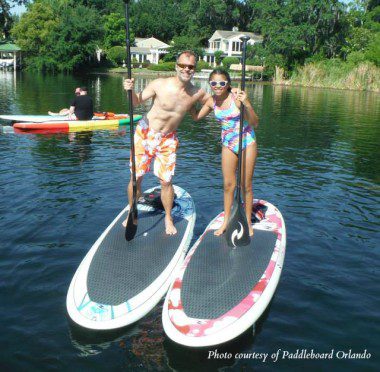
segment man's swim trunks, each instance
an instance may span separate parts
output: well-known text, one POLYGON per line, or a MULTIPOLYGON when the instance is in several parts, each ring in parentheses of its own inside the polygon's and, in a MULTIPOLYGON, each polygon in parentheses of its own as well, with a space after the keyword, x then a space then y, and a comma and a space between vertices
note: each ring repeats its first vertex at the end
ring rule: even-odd
MULTIPOLYGON (((140 120, 138 125, 137 125, 134 137, 136 171, 136 177, 138 178, 150 171, 150 165, 153 158, 155 159, 154 164, 154 174, 163 181, 170 182, 174 174, 176 162, 176 151, 179 145, 179 142, 176 133, 176 131, 166 134, 156 131, 150 128, 145 117, 140 120)), ((132 167, 132 163, 130 161, 130 167, 132 167)))
MULTIPOLYGON (((214 97, 214 111, 216 119, 222 124, 222 131, 221 135, 222 145, 227 147, 236 154, 238 154, 239 141, 240 119, 240 110, 236 105, 232 95, 231 100, 231 104, 229 108, 224 110, 217 107, 214 97)), ((243 122, 242 147, 243 151, 248 145, 256 141, 254 130, 246 121, 243 122)))

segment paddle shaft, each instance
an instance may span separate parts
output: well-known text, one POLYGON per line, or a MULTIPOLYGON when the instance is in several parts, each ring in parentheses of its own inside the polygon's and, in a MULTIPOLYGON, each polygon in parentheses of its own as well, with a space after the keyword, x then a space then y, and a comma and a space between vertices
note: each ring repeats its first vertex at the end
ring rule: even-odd
MULTIPOLYGON (((130 119, 130 145, 131 151, 132 175, 133 195, 132 210, 135 214, 137 210, 136 203, 137 192, 136 169, 135 159, 134 136, 133 109, 133 103, 132 90, 128 90, 129 113, 130 119)), ((129 10, 129 6, 130 0, 124 0, 125 4, 126 31, 126 43, 127 65, 127 72, 128 80, 132 78, 131 60, 130 43, 129 10)))
MULTIPOLYGON (((240 125, 239 132, 238 163, 238 167, 237 182, 236 186, 237 188, 237 192, 236 197, 239 202, 241 202, 241 179, 242 157, 242 137, 244 117, 244 105, 241 101, 240 114, 240 125)), ((244 91, 245 89, 245 81, 246 59, 246 48, 249 37, 244 36, 240 38, 242 41, 242 69, 241 90, 244 91)))

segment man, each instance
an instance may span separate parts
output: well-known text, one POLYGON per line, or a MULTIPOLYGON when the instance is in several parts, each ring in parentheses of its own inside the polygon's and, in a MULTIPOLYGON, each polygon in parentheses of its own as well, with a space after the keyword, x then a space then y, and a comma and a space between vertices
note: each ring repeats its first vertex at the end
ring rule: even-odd
POLYGON ((85 86, 75 90, 77 96, 72 100, 70 104, 69 115, 75 114, 76 118, 79 120, 91 120, 93 116, 94 109, 93 108, 93 103, 92 98, 87 95, 87 89, 85 86))
MULTIPOLYGON (((48 111, 48 114, 52 116, 69 116, 70 119, 74 118, 75 120, 75 116, 72 114, 70 114, 70 109, 66 108, 64 108, 57 112, 48 111)), ((79 96, 81 91, 81 88, 77 87, 75 90, 75 96, 79 96)))
MULTIPOLYGON (((191 82, 196 66, 196 55, 191 51, 184 51, 177 57, 176 68, 176 76, 167 78, 159 78, 149 83, 143 91, 137 94, 133 91, 134 85, 134 79, 125 79, 124 84, 125 91, 132 90, 133 105, 137 106, 149 99, 153 100, 152 106, 149 111, 137 125, 134 138, 137 186, 137 197, 141 196, 141 185, 144 174, 149 171, 152 159, 154 159, 154 173, 159 179, 161 186, 161 198, 165 212, 165 230, 167 235, 174 235, 177 231, 173 223, 171 212, 174 196, 174 191, 172 183, 176 162, 176 152, 179 143, 176 132, 179 125, 188 111, 198 102, 204 103, 209 96, 203 89, 196 88, 191 82)), ((133 198, 132 176, 128 186, 128 197, 131 206, 133 198)))

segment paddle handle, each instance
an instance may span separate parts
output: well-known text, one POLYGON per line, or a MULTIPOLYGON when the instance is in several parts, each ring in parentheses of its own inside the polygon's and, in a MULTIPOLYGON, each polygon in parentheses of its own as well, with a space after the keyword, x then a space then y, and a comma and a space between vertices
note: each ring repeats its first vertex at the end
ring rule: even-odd
MULTIPOLYGON (((239 141, 238 152, 238 166, 237 185, 236 183, 237 191, 237 200, 241 203, 241 179, 242 157, 242 136, 243 132, 244 112, 244 106, 241 101, 240 116, 239 141)), ((246 59, 246 51, 247 43, 250 38, 247 36, 243 36, 239 38, 242 40, 242 73, 241 86, 241 90, 245 91, 245 81, 246 59)))
MULTIPOLYGON (((137 190, 136 173, 135 155, 134 138, 134 132, 133 109, 133 103, 132 90, 128 90, 129 113, 130 121, 130 145, 131 151, 132 173, 133 199, 132 210, 135 211, 137 190)), ((129 22, 130 18, 129 13, 129 6, 130 0, 124 0, 125 6, 125 15, 126 21, 125 25, 126 31, 126 43, 127 65, 127 73, 128 79, 132 79, 131 57, 131 53, 130 49, 131 45, 130 38, 130 27, 129 22)))

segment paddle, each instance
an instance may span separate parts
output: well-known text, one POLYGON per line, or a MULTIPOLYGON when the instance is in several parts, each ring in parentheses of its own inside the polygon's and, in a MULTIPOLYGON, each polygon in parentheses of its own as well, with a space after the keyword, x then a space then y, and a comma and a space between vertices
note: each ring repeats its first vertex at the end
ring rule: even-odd
MULTIPOLYGON (((136 234, 138 221, 137 204, 137 195, 136 172, 135 160, 134 137, 133 110, 133 105, 132 92, 130 89, 128 92, 129 109, 130 125, 130 138, 132 170, 133 198, 127 220, 125 232, 125 237, 127 241, 132 240, 136 234)), ((130 42, 129 19, 129 6, 130 0, 124 0, 125 6, 126 30, 126 43, 127 61, 127 65, 128 79, 131 79, 132 75, 131 70, 131 63, 130 42)))
MULTIPOLYGON (((241 179, 242 157, 242 136, 244 116, 244 105, 241 103, 239 138, 238 165, 236 189, 235 196, 232 208, 231 213, 225 233, 225 235, 227 242, 230 247, 243 246, 250 244, 249 228, 241 198, 241 179)), ((246 51, 247 42, 250 38, 247 36, 243 36, 240 38, 242 41, 242 70, 241 89, 245 91, 245 73, 246 51)))

